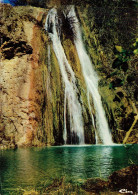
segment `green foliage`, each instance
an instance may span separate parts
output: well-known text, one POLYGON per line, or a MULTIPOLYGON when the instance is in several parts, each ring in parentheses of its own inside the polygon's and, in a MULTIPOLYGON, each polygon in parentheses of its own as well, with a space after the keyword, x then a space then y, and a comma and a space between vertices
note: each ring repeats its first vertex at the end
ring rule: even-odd
MULTIPOLYGON (((116 57, 116 58, 113 63, 112 66, 113 69, 116 69, 121 70, 125 72, 128 70, 128 62, 132 56, 136 55, 137 53, 138 55, 138 38, 135 43, 132 44, 129 50, 126 50, 121 47, 122 46, 115 45, 114 49, 114 53, 116 57)), ((113 81, 109 84, 109 89, 114 89, 116 87, 120 87, 118 86, 124 85, 125 81, 124 80, 120 82, 118 82, 119 80, 117 82, 115 81, 117 80, 113 81)), ((115 71, 110 74, 110 77, 116 75, 117 73, 117 71, 115 71)))
POLYGON ((113 89, 113 84, 111 82, 109 85, 109 89, 113 89))
POLYGON ((132 52, 135 54, 138 54, 138 49, 136 49, 132 52))
POLYGON ((116 56, 118 60, 118 63, 121 64, 123 62, 125 62, 129 60, 131 56, 137 54, 138 52, 138 39, 136 39, 136 42, 132 44, 129 50, 126 50, 121 47, 122 46, 118 46, 116 45, 114 49, 114 53, 116 56))
POLYGON ((117 71, 115 71, 111 73, 110 76, 114 76, 117 75, 117 71))

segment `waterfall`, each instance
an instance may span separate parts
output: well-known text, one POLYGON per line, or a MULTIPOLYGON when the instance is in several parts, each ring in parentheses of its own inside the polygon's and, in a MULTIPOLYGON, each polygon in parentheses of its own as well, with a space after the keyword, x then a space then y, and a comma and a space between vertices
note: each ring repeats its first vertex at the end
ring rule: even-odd
POLYGON ((49 11, 49 12, 47 16, 45 26, 45 30, 48 31, 49 37, 51 38, 53 46, 54 51, 58 61, 63 81, 65 85, 64 105, 64 134, 63 136, 65 144, 68 144, 68 139, 67 122, 66 117, 67 119, 67 111, 69 112, 70 122, 69 127, 70 125, 70 143, 73 144, 84 144, 84 135, 82 111, 81 105, 78 100, 78 90, 76 84, 76 80, 75 75, 67 59, 62 46, 60 39, 60 26, 57 14, 57 10, 54 8, 49 11))
MULTIPOLYGON (((79 26, 79 22, 76 16, 75 9, 74 11, 74 6, 71 6, 70 8, 70 12, 68 13, 68 17, 73 17, 74 21, 72 24, 70 24, 74 30, 75 34, 75 38, 74 41, 78 54, 82 68, 82 70, 85 81, 87 88, 88 94, 90 94, 91 95, 93 100, 94 106, 96 113, 96 137, 99 137, 102 143, 106 145, 108 145, 113 144, 112 139, 110 132, 110 131, 105 114, 105 112, 102 105, 101 97, 98 90, 98 77, 94 69, 89 57, 86 52, 85 47, 84 47, 81 35, 80 27, 79 26)), ((89 102, 89 98, 88 96, 88 100, 89 102)), ((90 102, 89 105, 90 107, 90 102)))

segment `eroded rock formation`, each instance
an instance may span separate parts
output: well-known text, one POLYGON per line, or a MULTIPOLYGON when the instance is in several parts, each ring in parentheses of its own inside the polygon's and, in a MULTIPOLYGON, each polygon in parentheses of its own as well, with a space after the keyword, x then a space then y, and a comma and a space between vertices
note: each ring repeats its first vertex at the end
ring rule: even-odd
POLYGON ((24 7, 13 8, 12 6, 6 5, 2 5, 0 9, 2 18, 1 19, 1 23, 2 27, 0 31, 1 37, 1 77, 0 81, 1 85, 1 129, 0 131, 1 143, 4 147, 18 145, 41 145, 44 143, 50 144, 54 143, 53 134, 53 124, 50 120, 46 120, 49 116, 52 120, 52 109, 50 109, 50 103, 51 102, 47 103, 48 96, 45 87, 47 69, 45 65, 46 56, 44 54, 45 50, 46 51, 45 47, 46 37, 42 31, 42 18, 46 11, 42 9, 29 7, 24 9, 24 7), (48 113, 44 120, 44 110, 47 105, 48 109, 48 113), (47 131, 46 135, 43 135, 45 131, 47 131), (45 120, 47 121, 45 125, 45 120))

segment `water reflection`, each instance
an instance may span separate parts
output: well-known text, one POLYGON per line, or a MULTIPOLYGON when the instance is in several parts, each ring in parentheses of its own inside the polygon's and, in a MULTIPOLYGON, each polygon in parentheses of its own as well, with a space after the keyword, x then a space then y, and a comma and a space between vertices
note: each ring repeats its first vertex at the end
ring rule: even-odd
POLYGON ((3 154, 0 159, 0 195, 2 192, 2 185, 4 181, 4 174, 1 173, 6 173, 6 171, 8 167, 8 162, 6 158, 4 156, 3 158, 3 154), (1 170, 1 168, 2 168, 2 169, 1 170))
POLYGON ((93 151, 89 152, 90 153, 87 158, 86 156, 85 162, 87 167, 86 171, 87 175, 87 178, 96 177, 102 177, 104 178, 111 174, 112 168, 112 147, 105 146, 103 147, 95 147, 93 151))
POLYGON ((85 169, 86 168, 85 165, 85 157, 86 147, 66 147, 64 150, 64 157, 63 155, 64 163, 64 175, 66 175, 68 179, 68 181, 74 182, 72 181, 78 181, 76 180, 80 181, 80 179, 82 180, 86 178, 85 169))
POLYGON ((9 150, 0 152, 0 174, 2 190, 11 189, 19 187, 25 188, 29 186, 33 188, 40 187, 44 185, 48 185, 52 182, 54 178, 59 178, 63 176, 66 178, 66 181, 75 182, 83 182, 86 178, 99 177, 106 178, 114 171, 129 165, 130 159, 135 163, 137 163, 136 152, 137 145, 128 150, 123 146, 99 146, 77 147, 52 147, 40 149, 25 149, 9 150))
POLYGON ((35 184, 37 181, 37 170, 34 163, 32 156, 32 153, 30 149, 21 149, 19 150, 18 150, 16 155, 17 155, 16 161, 16 165, 15 163, 17 169, 15 173, 15 179, 18 178, 18 185, 23 184, 23 186, 26 186, 35 185, 35 184))

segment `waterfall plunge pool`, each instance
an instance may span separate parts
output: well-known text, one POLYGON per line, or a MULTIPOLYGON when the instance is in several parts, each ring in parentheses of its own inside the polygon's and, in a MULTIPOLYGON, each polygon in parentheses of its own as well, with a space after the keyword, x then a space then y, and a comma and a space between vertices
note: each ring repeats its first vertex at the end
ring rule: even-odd
POLYGON ((137 151, 138 145, 134 144, 134 145, 125 145, 104 146, 100 145, 68 146, 61 146, 41 148, 22 148, 14 150, 10 150, 0 151, 0 194, 8 194, 18 188, 29 189, 41 189, 41 187, 50 185, 54 179, 64 177, 67 182, 76 183, 83 183, 86 179, 91 178, 98 177, 106 179, 112 172, 130 165, 134 164, 138 164, 137 151))

